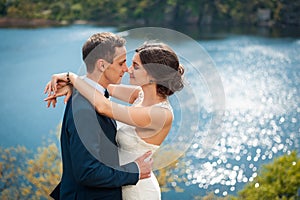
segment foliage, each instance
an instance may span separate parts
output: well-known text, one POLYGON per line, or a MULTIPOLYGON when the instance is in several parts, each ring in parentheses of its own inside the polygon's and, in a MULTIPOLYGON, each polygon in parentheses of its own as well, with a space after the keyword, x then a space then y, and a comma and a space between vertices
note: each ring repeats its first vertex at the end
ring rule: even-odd
MULTIPOLYGON (((1 158, 0 159, 0 199, 37 199, 49 199, 49 194, 57 184, 61 176, 62 169, 61 164, 60 153, 55 143, 50 140, 47 144, 39 148, 37 152, 34 156, 24 147, 20 146, 7 148, 0 147, 1 158)), ((248 200, 273 199, 292 200, 297 198, 297 191, 300 187, 300 159, 295 151, 288 155, 284 155, 274 160, 273 163, 262 166, 260 174, 242 190, 239 192, 237 197, 230 196, 224 197, 219 197, 211 193, 203 197, 197 196, 193 199, 210 200, 220 200, 239 199, 248 200)), ((185 191, 180 187, 180 183, 186 182, 185 171, 187 167, 183 159, 173 159, 174 161, 166 167, 161 168, 155 171, 155 172, 163 193, 174 189, 177 193, 185 191)), ((173 151, 163 151, 154 157, 155 161, 154 165, 161 162, 163 158, 171 158, 178 155, 173 151)), ((60 127, 58 127, 58 133, 60 127)))
POLYGON ((292 200, 296 199, 297 194, 297 190, 300 189, 300 159, 295 151, 294 151, 288 155, 285 155, 275 159, 273 163, 263 166, 262 170, 260 175, 255 178, 252 182, 245 186, 243 190, 239 192, 239 198, 245 200, 252 200, 269 199, 280 200, 278 199, 292 200))
POLYGON ((25 175, 23 169, 26 168, 26 159, 28 152, 25 147, 18 146, 18 147, 13 148, 13 147, 5 149, 5 148, 0 147, 1 156, 0 163, 0 195, 1 199, 10 199, 10 197, 14 197, 14 199, 19 199, 22 195, 21 191, 22 185, 19 185, 19 182, 23 182, 26 180, 24 175, 25 175))
POLYGON ((183 183, 187 181, 185 177, 184 178, 185 173, 186 165, 184 161, 182 159, 178 158, 179 153, 169 149, 170 150, 167 150, 161 151, 153 156, 154 162, 153 169, 157 169, 157 163, 163 163, 165 162, 165 158, 167 158, 173 161, 166 166, 158 169, 154 172, 161 188, 162 193, 163 192, 167 192, 171 190, 173 190, 177 192, 181 192, 185 191, 179 186, 179 183, 183 183))
POLYGON ((27 163, 27 168, 25 176, 28 184, 22 188, 22 195, 32 197, 29 199, 41 199, 42 197, 46 197, 50 194, 53 189, 57 184, 61 177, 61 171, 62 169, 60 157, 60 153, 56 145, 53 143, 43 148, 39 148, 37 155, 35 155, 34 159, 29 159, 27 163))
POLYGON ((300 188, 300 159, 295 151, 294 151, 289 154, 279 157, 269 164, 261 166, 261 172, 253 181, 248 183, 242 190, 238 192, 238 196, 236 198, 235 196, 219 197, 212 192, 207 195, 203 197, 197 196, 193 199, 202 200, 260 200, 264 199, 281 200, 294 200, 298 198, 297 193, 300 188))
POLYGON ((0 165, 0 198, 3 199, 31 199, 29 200, 49 199, 49 194, 52 190, 57 184, 60 178, 61 174, 60 154, 56 144, 52 143, 50 144, 38 149, 38 153, 31 160, 29 151, 24 147, 19 146, 17 147, 12 147, 5 149, 0 147, 1 156, 0 165))
MULTIPOLYGON (((51 138, 43 146, 38 148, 35 154, 30 153, 25 147, 21 146, 6 148, 0 147, 1 158, 0 159, 0 199, 20 199, 24 200, 28 199, 32 200, 49 199, 49 195, 60 180, 62 169, 59 149, 58 149, 56 144, 51 138)), ((60 134, 61 124, 56 129, 56 131, 51 133, 59 137, 60 134)))
MULTIPOLYGON (((33 156, 26 148, 21 146, 6 148, 0 147, 1 158, 0 159, 0 199, 20 199, 24 200, 28 199, 32 200, 49 199, 49 195, 61 178, 62 170, 60 154, 58 147, 51 139, 48 143, 38 148, 37 152, 33 156)), ((172 173, 174 169, 185 169, 182 162, 178 162, 178 160, 174 160, 169 166, 158 170, 155 172, 163 191, 167 191, 173 189, 178 192, 184 191, 175 184, 185 180, 178 175, 183 173, 183 171, 174 173, 172 173)), ((164 152, 162 157, 157 157, 162 160, 164 156, 174 156, 174 152, 164 152)), ((58 126, 56 132, 57 138, 59 135, 61 126, 58 126)), ((160 162, 160 160, 156 160, 156 162, 160 162)))
POLYGON ((230 196, 222 197, 215 196, 213 192, 212 192, 207 195, 203 197, 197 196, 193 199, 195 200, 231 200, 233 197, 230 196))
POLYGON ((156 0, 153 1, 149 0, 75 0, 53 1, 47 0, 43 1, 31 0, 0 0, 0 16, 13 18, 40 19, 47 19, 59 21, 73 22, 75 20, 88 20, 107 25, 156 25, 185 24, 210 24, 227 23, 236 24, 257 24, 259 18, 257 14, 259 9, 269 9, 271 12, 271 21, 278 24, 283 24, 300 25, 299 17, 300 5, 300 1, 276 0, 247 0, 243 1, 237 0, 168 0, 164 1, 156 0))

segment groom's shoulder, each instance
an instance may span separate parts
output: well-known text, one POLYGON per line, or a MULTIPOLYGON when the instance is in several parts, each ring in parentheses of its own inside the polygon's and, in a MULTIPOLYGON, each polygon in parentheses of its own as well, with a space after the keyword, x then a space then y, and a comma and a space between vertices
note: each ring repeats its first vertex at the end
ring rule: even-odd
POLYGON ((86 110, 86 109, 90 110, 94 110, 93 106, 92 106, 88 100, 84 97, 76 90, 73 91, 72 100, 72 108, 73 112, 75 112, 81 110, 86 110))

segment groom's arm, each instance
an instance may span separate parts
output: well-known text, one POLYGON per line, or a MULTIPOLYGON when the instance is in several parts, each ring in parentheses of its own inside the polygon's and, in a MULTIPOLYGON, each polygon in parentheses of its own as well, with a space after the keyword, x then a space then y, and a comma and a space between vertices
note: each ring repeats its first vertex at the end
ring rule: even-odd
MULTIPOLYGON (((93 187, 103 187, 110 188, 119 187, 125 185, 132 185, 136 184, 139 179, 139 170, 137 164, 133 162, 123 166, 116 168, 109 167, 94 157, 86 148, 79 136, 78 133, 79 132, 81 136, 87 134, 88 138, 87 140, 93 142, 93 148, 97 149, 97 140, 99 140, 99 131, 99 126, 95 112, 85 109, 86 110, 81 110, 74 113, 74 119, 69 119, 75 122, 68 122, 69 142, 70 152, 72 163, 72 168, 74 176, 80 184, 93 187)), ((105 153, 110 154, 109 149, 105 153)))

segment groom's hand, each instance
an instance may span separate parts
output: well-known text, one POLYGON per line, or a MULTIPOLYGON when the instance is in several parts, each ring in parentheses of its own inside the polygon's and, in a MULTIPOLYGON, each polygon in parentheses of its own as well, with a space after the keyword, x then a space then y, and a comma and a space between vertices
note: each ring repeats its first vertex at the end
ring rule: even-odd
POLYGON ((151 175, 152 167, 153 163, 153 159, 150 157, 152 153, 153 152, 149 151, 147 152, 143 155, 135 160, 135 161, 138 165, 140 170, 140 179, 142 179, 149 178, 151 175))

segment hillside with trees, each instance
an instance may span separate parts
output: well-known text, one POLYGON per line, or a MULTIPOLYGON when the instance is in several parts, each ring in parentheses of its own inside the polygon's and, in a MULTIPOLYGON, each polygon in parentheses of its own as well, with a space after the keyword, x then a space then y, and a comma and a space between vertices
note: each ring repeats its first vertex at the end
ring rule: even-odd
POLYGON ((243 1, 237 0, 150 0, 68 0, 61 1, 54 0, 45 0, 41 1, 35 0, 0 0, 0 24, 5 22, 20 23, 19 25, 25 24, 35 20, 36 22, 43 21, 49 24, 67 24, 77 22, 93 22, 100 25, 113 25, 117 26, 126 25, 140 26, 167 25, 207 25, 214 24, 237 25, 246 24, 264 26, 300 26, 300 1, 280 0, 247 0, 243 1))

